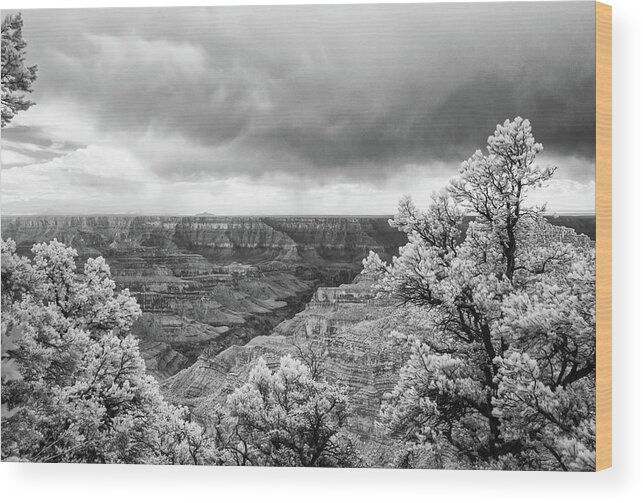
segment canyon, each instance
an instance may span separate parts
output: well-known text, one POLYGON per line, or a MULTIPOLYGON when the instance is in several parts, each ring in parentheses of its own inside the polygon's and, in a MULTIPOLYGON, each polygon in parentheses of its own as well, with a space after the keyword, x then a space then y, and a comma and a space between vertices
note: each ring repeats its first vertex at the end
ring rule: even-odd
MULTIPOLYGON (((19 253, 28 256, 34 243, 56 239, 78 250, 79 262, 100 255, 105 256, 118 287, 130 289, 144 312, 132 329, 140 341, 140 348, 149 373, 159 381, 164 395, 172 401, 189 406, 196 414, 225 399, 233 389, 243 383, 260 356, 273 369, 287 353, 308 362, 327 380, 343 385, 350 397, 352 410, 350 430, 386 457, 386 447, 380 441, 375 420, 384 394, 394 387, 409 348, 391 335, 406 325, 416 332, 420 329, 412 310, 398 306, 392 299, 376 295, 371 278, 361 273, 361 260, 372 250, 388 261, 406 241, 406 236, 389 226, 387 217, 218 217, 209 215, 189 217, 95 216, 2 217, 2 236, 15 239, 19 253)), ((572 227, 594 239, 594 216, 563 216, 551 219, 552 223, 572 227)))
POLYGON ((244 345, 234 345, 215 355, 205 353, 192 365, 161 383, 162 392, 171 400, 189 406, 197 416, 208 413, 213 404, 223 402, 228 394, 245 381, 259 358, 263 358, 270 369, 277 369, 281 357, 288 355, 304 360, 317 376, 342 386, 351 400, 351 413, 348 426, 353 433, 373 447, 381 439, 375 422, 384 394, 392 390, 397 382, 399 371, 408 355, 408 347, 401 341, 390 335, 414 322, 413 310, 397 306, 392 299, 377 294, 372 277, 360 273, 353 282, 335 287, 319 287, 301 312, 279 324, 267 335, 259 335, 244 345))
POLYGON ((128 288, 140 304, 143 314, 132 329, 140 340, 141 351, 150 374, 162 381, 194 363, 202 354, 215 355, 233 345, 242 345, 259 335, 269 333, 278 324, 302 309, 318 287, 333 286, 352 281, 361 269, 361 260, 372 250, 389 259, 405 241, 405 236, 389 226, 387 217, 220 217, 210 216, 176 217, 110 216, 27 216, 2 218, 2 236, 16 241, 19 254, 28 255, 34 243, 56 239, 77 250, 79 263, 102 254, 110 266, 113 277, 119 288, 128 288))

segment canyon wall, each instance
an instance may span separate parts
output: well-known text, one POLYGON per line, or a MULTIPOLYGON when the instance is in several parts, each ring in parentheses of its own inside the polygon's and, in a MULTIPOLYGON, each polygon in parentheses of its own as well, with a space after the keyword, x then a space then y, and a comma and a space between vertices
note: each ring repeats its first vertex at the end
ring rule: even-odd
POLYGON ((330 261, 355 267, 356 259, 368 253, 370 249, 389 257, 405 240, 403 235, 389 226, 387 217, 213 217, 95 216, 24 216, 2 218, 2 235, 15 239, 20 250, 27 253, 33 243, 57 239, 76 248, 82 257, 141 248, 195 253, 218 263, 240 262, 245 263, 268 262, 285 263, 291 266, 295 261, 303 266, 324 264, 330 261))
POLYGON ((244 344, 258 334, 267 334, 281 321, 300 311, 318 286, 350 282, 361 269, 361 260, 373 249, 387 259, 405 242, 405 236, 389 226, 386 217, 213 217, 65 216, 2 217, 2 237, 16 240, 18 253, 28 255, 34 243, 56 239, 78 250, 80 262, 99 254, 105 257, 119 288, 129 288, 141 306, 143 314, 132 329, 141 340, 141 349, 150 373, 159 379, 163 379, 192 364, 204 352, 216 354, 235 344, 244 344))
POLYGON ((211 402, 222 402, 229 393, 246 380, 252 368, 261 356, 272 370, 277 367, 282 356, 289 354, 309 362, 314 358, 323 377, 346 388, 351 400, 352 414, 350 429, 364 439, 371 441, 378 439, 375 422, 384 394, 392 390, 398 379, 399 371, 408 355, 406 346, 390 335, 410 322, 410 317, 390 299, 376 297, 372 279, 360 274, 353 283, 332 287, 320 287, 302 312, 279 324, 269 336, 259 336, 244 345, 234 345, 217 354, 204 354, 190 367, 181 371, 162 383, 163 393, 172 400, 188 405, 198 414, 200 409, 211 407, 211 402))

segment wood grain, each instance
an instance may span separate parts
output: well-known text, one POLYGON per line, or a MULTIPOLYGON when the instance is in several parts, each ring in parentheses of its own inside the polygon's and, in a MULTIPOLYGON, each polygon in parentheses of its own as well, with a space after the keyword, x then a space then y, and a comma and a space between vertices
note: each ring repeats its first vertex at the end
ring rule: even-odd
POLYGON ((611 281, 612 263, 612 243, 611 236, 612 214, 612 80, 612 6, 596 2, 596 174, 597 286, 596 334, 597 338, 597 387, 596 391, 597 405, 596 439, 597 441, 596 466, 597 471, 612 467, 612 285, 611 281))

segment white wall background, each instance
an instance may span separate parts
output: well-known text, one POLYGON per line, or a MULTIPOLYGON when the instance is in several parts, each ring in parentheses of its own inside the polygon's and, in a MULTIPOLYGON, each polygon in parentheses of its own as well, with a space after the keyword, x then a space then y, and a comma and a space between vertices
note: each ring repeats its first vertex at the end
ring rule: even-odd
MULTIPOLYGON (((552 502, 643 501, 643 331, 640 319, 643 253, 641 217, 643 195, 641 133, 643 74, 643 3, 639 0, 610 0, 613 6, 614 122, 614 278, 614 355, 614 468, 598 474, 522 473, 361 470, 124 466, 37 465, 1 463, 0 468, 0 500, 6 502, 46 501, 51 502, 103 502, 280 501, 332 502, 347 501, 389 502, 418 501, 552 502)), ((99 1, 39 0, 0 0, 0 8, 83 7, 235 4, 231 2, 195 0, 105 0, 99 1)), ((249 4, 292 3, 343 3, 339 2, 274 1, 246 0, 249 4)))

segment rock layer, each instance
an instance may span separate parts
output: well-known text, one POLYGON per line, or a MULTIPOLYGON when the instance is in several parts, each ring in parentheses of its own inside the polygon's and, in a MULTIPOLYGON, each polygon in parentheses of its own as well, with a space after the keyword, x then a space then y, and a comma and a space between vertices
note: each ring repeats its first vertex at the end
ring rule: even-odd
POLYGON ((132 328, 141 340, 141 350, 151 374, 162 379, 193 363, 204 351, 209 355, 217 354, 234 344, 242 345, 257 335, 269 333, 279 322, 300 310, 318 285, 335 285, 352 280, 361 268, 361 261, 371 249, 389 258, 404 241, 404 236, 389 226, 386 218, 320 217, 213 217, 62 216, 2 217, 2 235, 16 240, 19 253, 28 255, 34 243, 56 239, 78 250, 80 261, 102 254, 108 262, 117 286, 131 289, 144 313, 132 328))
POLYGON ((372 440, 376 437, 375 422, 384 394, 393 389, 406 356, 406 348, 389 335, 404 322, 401 310, 390 300, 376 298, 370 279, 360 275, 354 283, 318 289, 303 311, 279 324, 269 336, 258 336, 243 346, 235 345, 216 355, 203 354, 193 365, 161 383, 163 392, 173 400, 187 404, 198 410, 212 401, 221 401, 247 378, 250 371, 261 356, 271 368, 276 368, 282 356, 289 354, 307 361, 313 359, 320 364, 321 373, 325 378, 346 388, 351 400, 352 408, 351 429, 363 438, 372 440))

